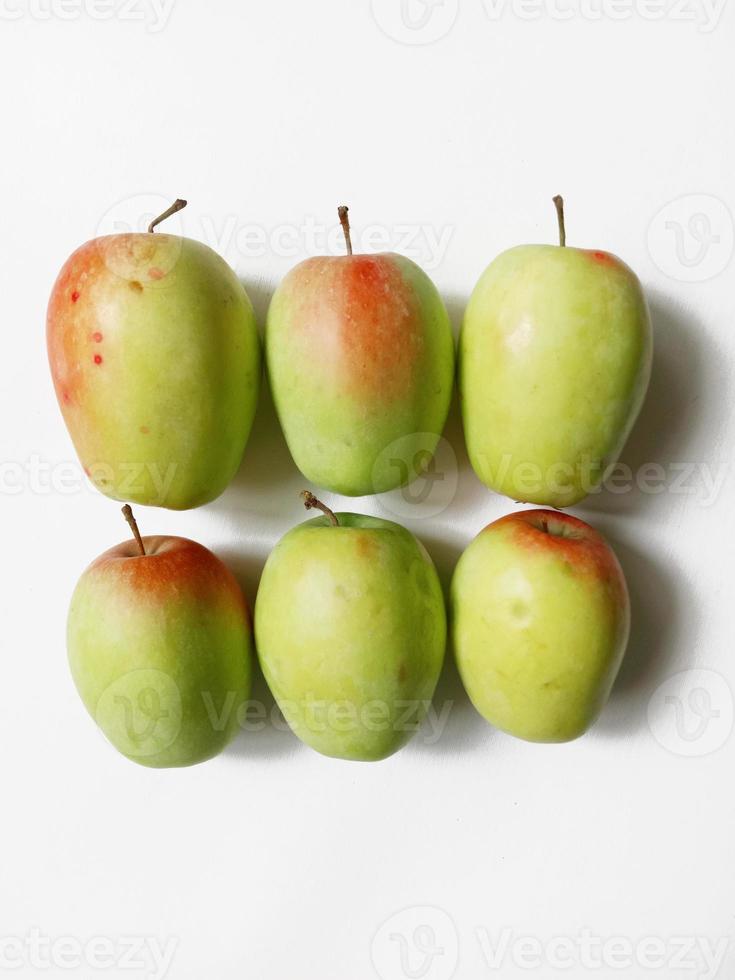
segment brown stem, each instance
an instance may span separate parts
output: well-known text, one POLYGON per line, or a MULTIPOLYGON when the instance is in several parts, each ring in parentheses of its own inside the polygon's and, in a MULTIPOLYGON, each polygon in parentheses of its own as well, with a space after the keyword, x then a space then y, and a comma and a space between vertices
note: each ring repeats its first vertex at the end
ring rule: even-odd
POLYGON ((187 201, 182 199, 177 199, 173 204, 160 215, 152 220, 147 229, 148 233, 153 233, 156 226, 169 217, 181 210, 187 206, 187 201))
POLYGON ((336 516, 326 505, 316 498, 316 496, 309 491, 304 490, 301 494, 305 506, 307 510, 313 509, 317 509, 323 512, 328 518, 332 526, 339 526, 339 522, 336 516))
POLYGON ((343 205, 338 207, 338 214, 346 242, 348 255, 353 255, 353 249, 352 245, 350 227, 348 215, 349 208, 343 205))
POLYGON ((562 196, 558 195, 553 198, 557 213, 558 220, 560 247, 566 247, 566 235, 564 211, 564 201, 562 196))
POLYGON ((141 557, 146 555, 144 544, 131 508, 129 504, 125 504, 122 509, 122 514, 129 525, 140 550, 141 557))

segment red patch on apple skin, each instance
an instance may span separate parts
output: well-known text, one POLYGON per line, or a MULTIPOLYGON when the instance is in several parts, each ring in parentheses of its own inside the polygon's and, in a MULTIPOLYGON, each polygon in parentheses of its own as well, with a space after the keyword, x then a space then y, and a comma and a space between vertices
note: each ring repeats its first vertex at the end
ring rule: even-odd
POLYGON ((156 236, 141 234, 120 234, 94 239, 81 246, 67 259, 58 276, 50 297, 47 314, 47 345, 50 368, 58 400, 80 455, 90 458, 100 452, 94 427, 86 424, 100 408, 100 372, 92 373, 103 362, 90 355, 89 343, 101 343, 97 336, 102 323, 106 323, 105 340, 125 305, 134 302, 130 289, 145 297, 141 283, 147 281, 147 270, 157 268, 157 256, 161 245, 156 236), (77 302, 83 290, 85 303, 77 302), (70 403, 64 399, 64 392, 70 393, 70 403), (90 390, 94 383, 94 395, 90 390))
POLYGON ((165 274, 164 271, 157 267, 152 267, 148 271, 149 278, 155 280, 159 280, 163 278, 165 274))
POLYGON ((310 361, 305 369, 318 371, 320 378, 339 395, 378 398, 381 403, 411 398, 420 381, 423 363, 424 336, 419 299, 414 288, 407 282, 394 256, 383 254, 310 259, 295 269, 286 285, 287 317, 295 338, 299 338, 301 352, 310 361))
POLYGON ((142 425, 139 430, 142 434, 149 434, 150 430, 148 426, 142 425))
POLYGON ((121 601, 125 601, 125 589, 136 593, 136 602, 158 604, 170 600, 176 602, 190 598, 201 603, 208 608, 223 603, 242 615, 249 626, 250 620, 249 609, 239 584, 228 568, 208 549, 197 543, 184 538, 164 536, 145 536, 143 540, 147 556, 140 556, 136 542, 129 540, 111 548, 96 559, 85 574, 118 578, 121 601))
POLYGON ((99 331, 95 331, 92 336, 92 339, 97 343, 98 343, 102 342, 103 338, 103 334, 99 331))
POLYGON ((510 514, 488 525, 481 534, 503 527, 508 528, 519 546, 538 552, 544 552, 557 556, 567 563, 574 572, 611 584, 621 601, 625 601, 627 590, 623 573, 616 556, 602 535, 587 523, 569 514, 547 509, 536 509, 510 514))
POLYGON ((102 356, 98 354, 96 354, 93 359, 95 364, 98 365, 102 364, 103 360, 102 356))
POLYGON ((614 266, 619 264, 615 256, 607 252, 599 250, 589 251, 588 253, 597 263, 614 266))

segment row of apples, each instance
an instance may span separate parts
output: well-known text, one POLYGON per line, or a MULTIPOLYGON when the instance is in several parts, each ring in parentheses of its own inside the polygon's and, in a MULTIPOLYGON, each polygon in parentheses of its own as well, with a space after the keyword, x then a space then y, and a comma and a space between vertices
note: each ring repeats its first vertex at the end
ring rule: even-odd
MULTIPOLYGON (((54 286, 48 312, 48 353, 59 403, 82 464, 95 486, 114 499, 185 509, 206 503, 224 491, 240 464, 255 413, 261 372, 260 347, 252 306, 238 278, 220 256, 199 242, 154 230, 186 202, 178 200, 142 234, 111 235, 88 242, 69 257, 54 286)), ((459 341, 458 377, 468 455, 481 481, 514 499, 559 508, 576 503, 598 486, 616 460, 641 406, 650 376, 652 324, 636 274, 609 252, 567 248, 562 198, 555 198, 561 244, 517 247, 499 255, 484 273, 470 299, 459 341)), ((267 370, 277 412, 293 458, 308 482, 350 497, 383 492, 415 479, 431 459, 445 423, 455 376, 454 342, 447 312, 433 283, 414 262, 396 254, 352 255, 347 207, 339 208, 348 254, 308 259, 286 276, 273 297, 264 334, 267 370)), ((255 643, 267 683, 295 734, 324 754, 353 759, 382 759, 403 745, 429 708, 444 657, 447 630, 444 602, 434 566, 422 545, 406 529, 385 520, 333 512, 308 492, 304 502, 325 514, 287 533, 268 558, 255 603, 255 643)), ((109 739, 128 757, 152 766, 188 765, 213 756, 231 739, 248 708, 253 640, 248 610, 234 577, 210 551, 183 538, 142 537, 126 504, 134 539, 104 553, 83 575, 72 599, 67 643, 73 675, 83 701, 109 739)), ((515 513, 486 528, 461 557, 452 584, 452 628, 459 671, 473 703, 493 725, 533 741, 566 741, 583 733, 602 709, 623 656, 629 631, 629 599, 621 567, 604 539, 586 523, 552 509, 515 513)))

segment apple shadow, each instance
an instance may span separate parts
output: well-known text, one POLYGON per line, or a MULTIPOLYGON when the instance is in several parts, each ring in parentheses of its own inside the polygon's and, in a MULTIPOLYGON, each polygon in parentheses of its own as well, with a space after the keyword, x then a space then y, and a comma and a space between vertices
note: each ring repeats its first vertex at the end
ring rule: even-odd
MULTIPOLYGON (((258 657, 254 655, 251 698, 252 709, 247 716, 241 730, 225 750, 226 754, 246 758, 277 757, 291 754, 302 747, 300 742, 290 731, 268 687, 259 664, 258 657)), ((253 555, 244 555, 240 552, 218 549, 218 554, 235 575, 246 597, 252 614, 260 578, 267 556, 263 554, 253 555)))
POLYGON ((496 731, 481 717, 472 704, 464 688, 457 666, 452 643, 449 601, 449 592, 454 569, 465 546, 464 541, 419 535, 436 566, 444 595, 448 624, 447 647, 442 669, 432 701, 432 716, 424 724, 411 744, 417 751, 449 754, 474 750, 479 747, 485 748, 496 731))
MULTIPOLYGON (((443 435, 453 449, 456 459, 458 480, 456 492, 450 506, 457 512, 462 513, 487 509, 490 518, 497 516, 498 504, 505 500, 485 486, 476 475, 469 459, 464 432, 458 386, 458 377, 456 367, 452 399, 448 416, 443 435)), ((465 297, 451 295, 443 297, 452 324, 455 341, 455 353, 457 353, 457 343, 462 320, 467 302, 465 297)), ((478 523, 477 532, 488 522, 481 519, 478 523)))
POLYGON ((629 587, 631 606, 631 631, 626 653, 608 703, 593 730, 603 735, 624 736, 645 728, 647 715, 647 704, 651 695, 668 674, 671 649, 685 649, 692 644, 694 628, 691 610, 686 611, 690 596, 684 596, 673 569, 632 547, 618 535, 603 528, 603 532, 620 560, 629 587))
POLYGON ((619 492, 605 488, 585 499, 579 507, 591 514, 602 512, 630 515, 644 507, 659 506, 673 484, 680 466, 704 462, 711 454, 711 434, 718 431, 717 418, 726 402, 723 392, 704 380, 717 375, 715 352, 707 347, 704 340, 705 332, 691 314, 661 295, 649 296, 654 333, 654 347, 651 379, 645 403, 621 455, 620 463, 632 471, 633 480, 621 479, 619 492), (642 489, 635 477, 644 475, 646 465, 654 463, 666 471, 665 492, 642 489))
MULTIPOLYGON (((211 505, 228 519, 236 523, 241 522, 244 515, 250 515, 262 526, 264 518, 273 525, 270 529, 277 538, 295 523, 295 519, 289 520, 289 513, 300 513, 299 491, 304 489, 304 480, 293 461, 277 417, 265 369, 263 369, 258 404, 250 436, 239 468, 226 492, 211 505)), ((261 280, 250 281, 241 280, 253 303, 260 326, 264 323, 273 288, 261 280)))

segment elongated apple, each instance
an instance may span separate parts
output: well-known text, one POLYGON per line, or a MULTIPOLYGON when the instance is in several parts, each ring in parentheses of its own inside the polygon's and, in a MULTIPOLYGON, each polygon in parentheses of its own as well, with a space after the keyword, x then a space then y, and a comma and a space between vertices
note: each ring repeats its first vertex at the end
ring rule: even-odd
POLYGON ((459 343, 459 382, 467 450, 475 472, 487 486, 518 501, 563 507, 573 505, 599 486, 617 460, 642 405, 650 376, 652 341, 650 316, 639 280, 628 266, 608 252, 567 247, 562 198, 557 198, 561 246, 532 245, 513 248, 496 258, 479 280, 468 305, 459 343))
POLYGON ((305 493, 306 508, 317 507, 326 514, 292 529, 279 542, 266 562, 255 605, 256 646, 266 681, 295 735, 324 755, 355 760, 379 760, 397 751, 411 736, 427 712, 443 662, 446 637, 445 606, 435 567, 422 545, 404 527, 385 520, 353 514, 334 514, 310 493, 305 493))
POLYGON ((153 232, 158 222, 186 204, 178 201, 150 225, 148 233, 119 234, 94 239, 74 252, 62 269, 51 294, 47 324, 49 362, 60 407, 81 462, 92 481, 107 497, 178 509, 195 507, 216 498, 227 486, 240 464, 255 412, 260 378, 260 350, 252 305, 234 272, 213 250, 193 239, 153 232))
POLYGON ((565 742, 580 736, 590 727, 606 702, 626 649, 630 619, 628 594, 624 576, 613 551, 598 532, 580 519, 548 509, 513 513, 487 526, 464 551, 454 573, 451 592, 454 647, 461 677, 474 706, 493 725, 520 738, 537 742, 565 742))
POLYGON ((87 709, 110 742, 127 758, 148 767, 181 767, 201 762, 219 753, 236 731, 242 707, 250 692, 253 647, 250 617, 240 586, 225 565, 202 545, 179 537, 141 537, 129 507, 122 508, 133 530, 134 539, 113 547, 95 560, 83 574, 73 594, 68 621, 68 653, 73 679, 87 709))
POLYGON ((352 496, 383 492, 407 484, 424 470, 436 448, 449 410, 454 370, 454 345, 449 319, 438 292, 426 274, 413 262, 397 254, 353 255, 346 206, 339 209, 349 254, 340 257, 314 257, 293 268, 275 293, 268 314, 265 343, 267 366, 276 409, 293 459, 307 480, 330 490, 352 496))

